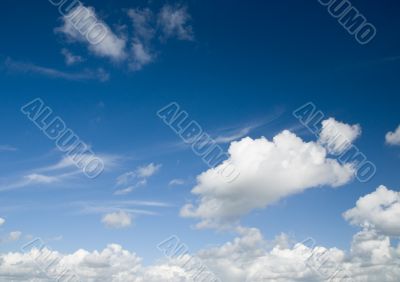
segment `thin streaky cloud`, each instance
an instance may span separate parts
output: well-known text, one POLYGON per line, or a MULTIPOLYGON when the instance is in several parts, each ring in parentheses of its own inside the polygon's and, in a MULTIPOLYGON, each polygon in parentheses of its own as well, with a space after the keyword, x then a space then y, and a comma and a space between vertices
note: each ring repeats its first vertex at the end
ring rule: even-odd
POLYGON ((281 117, 284 112, 284 109, 279 109, 265 117, 260 120, 251 122, 244 126, 234 126, 230 128, 222 129, 218 130, 221 132, 213 139, 218 143, 223 144, 231 142, 245 137, 254 130, 265 126, 272 123, 280 117, 281 117))
POLYGON ((58 79, 63 79, 73 81, 78 81, 95 80, 103 82, 108 81, 110 76, 104 69, 100 68, 93 70, 89 69, 85 69, 82 71, 73 73, 61 71, 56 69, 41 66, 31 63, 16 61, 12 60, 11 58, 7 58, 4 63, 4 67, 11 72, 27 74, 35 74, 51 78, 58 79))
POLYGON ((0 145, 0 152, 14 152, 19 150, 15 147, 8 145, 0 145))

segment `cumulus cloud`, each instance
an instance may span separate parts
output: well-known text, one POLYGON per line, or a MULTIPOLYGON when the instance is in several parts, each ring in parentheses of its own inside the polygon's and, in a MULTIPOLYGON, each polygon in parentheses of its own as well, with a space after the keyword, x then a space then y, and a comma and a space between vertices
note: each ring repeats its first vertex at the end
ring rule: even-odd
POLYGON ((351 144, 361 135, 361 128, 359 124, 351 125, 337 121, 333 118, 329 118, 329 119, 322 121, 322 128, 319 135, 319 141, 322 145, 326 147, 329 153, 336 154, 340 154, 346 151, 351 144))
POLYGON ((185 217, 192 217, 202 219, 196 227, 223 227, 238 221, 240 217, 255 209, 263 208, 285 197, 302 192, 311 188, 325 186, 338 187, 348 182, 352 179, 354 172, 352 164, 340 164, 336 159, 328 158, 326 149, 316 142, 306 142, 289 131, 283 131, 270 141, 264 137, 253 139, 248 137, 236 142, 231 143, 229 150, 229 159, 217 167, 210 169, 198 176, 197 184, 191 192, 199 197, 198 205, 188 204, 181 209, 181 215, 185 217), (235 180, 228 183, 217 172, 220 167, 225 165, 228 161, 241 175, 235 180))
POLYGON ((112 228, 121 229, 119 228, 124 228, 128 227, 132 225, 132 218, 130 214, 125 212, 126 211, 117 211, 119 212, 115 212, 107 214, 102 218, 102 221, 107 227, 112 228))
POLYGON ((0 217, 0 227, 5 224, 6 220, 5 219, 0 217))
POLYGON ((62 17, 63 24, 55 30, 56 32, 64 34, 69 40, 85 43, 90 51, 96 56, 108 58, 114 61, 119 61, 126 58, 126 39, 115 34, 107 24, 99 18, 93 7, 87 7, 80 5, 69 11, 69 13, 62 17), (96 25, 100 28, 98 31, 98 36, 102 35, 99 42, 94 42, 90 40, 90 28, 96 25))
POLYGON ((400 145, 400 124, 394 132, 388 132, 385 137, 386 141, 387 144, 394 145, 400 145))
POLYGON ((313 282, 329 280, 334 282, 347 281, 346 278, 356 282, 374 282, 378 281, 397 282, 400 277, 400 248, 391 246, 388 238, 368 230, 363 230, 355 235, 349 251, 321 246, 310 238, 299 243, 283 242, 271 246, 271 241, 266 240, 258 229, 252 228, 240 228, 238 237, 220 246, 202 250, 195 254, 182 254, 181 245, 171 246, 168 250, 171 256, 150 266, 144 266, 140 257, 116 244, 111 244, 101 251, 89 251, 82 249, 70 254, 64 254, 44 248, 37 248, 27 249, 25 253, 9 253, 0 255, 0 278, 19 281, 38 281, 43 282, 54 281, 57 276, 66 271, 75 274, 80 281, 99 282, 105 281, 120 282, 124 281, 141 282, 156 282, 161 281, 178 282, 193 281, 193 277, 203 278, 201 269, 206 268, 219 279, 214 281, 242 282, 246 281, 259 282, 268 281, 279 282, 292 281, 313 282), (38 265, 46 266, 48 278, 38 269, 38 265))
POLYGON ((374 192, 362 197, 356 202, 356 206, 344 213, 344 218, 352 224, 367 228, 374 229, 387 236, 400 236, 400 192, 393 191, 388 189, 384 186, 380 186, 374 192))

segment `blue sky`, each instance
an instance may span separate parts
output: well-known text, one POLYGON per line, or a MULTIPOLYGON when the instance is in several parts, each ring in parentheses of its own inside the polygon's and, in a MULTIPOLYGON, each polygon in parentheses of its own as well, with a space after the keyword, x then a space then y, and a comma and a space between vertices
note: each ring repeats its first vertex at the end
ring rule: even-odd
MULTIPOLYGON (((259 229, 265 238, 272 239, 283 232, 300 241, 310 236, 323 246, 349 250, 353 235, 361 228, 350 225, 341 214, 354 207, 359 198, 375 191, 380 184, 398 192, 400 147, 385 141, 385 135, 400 125, 398 76, 400 65, 398 4, 395 0, 351 2, 377 29, 376 37, 367 45, 360 45, 318 1, 301 2, 297 1, 186 1, 177 3, 161 1, 83 1, 84 6, 93 8, 97 18, 107 25, 115 36, 126 43, 125 50, 91 49, 88 43, 62 29, 66 25, 56 7, 45 1, 16 1, 6 0, 2 3, 0 22, 2 41, 0 48, 1 137, 0 146, 0 217, 6 220, 0 227, 0 236, 6 239, 10 232, 18 231, 22 233, 18 240, 1 239, 0 253, 19 252, 22 244, 33 237, 41 237, 50 247, 63 253, 72 253, 79 249, 100 250, 112 242, 142 256, 145 265, 153 263, 163 255, 156 249, 157 243, 175 233, 195 252, 211 246, 220 245, 238 236, 234 230, 199 229, 194 227, 203 217, 188 218, 180 214, 183 206, 200 200, 190 191, 199 183, 196 177, 210 169, 155 113, 170 102, 177 103, 214 138, 240 142, 243 137, 270 139, 287 129, 307 143, 315 139, 291 113, 307 102, 312 102, 327 116, 349 125, 360 124, 362 133, 354 143, 377 167, 377 174, 365 184, 351 178, 338 188, 321 185, 283 197, 264 207, 252 209, 240 216, 240 226, 259 229), (64 159, 63 153, 20 111, 21 107, 36 98, 41 98, 99 156, 105 158, 105 171, 95 179, 88 179, 73 166, 61 169, 50 168, 64 159), (105 215, 126 209, 132 223, 122 228, 112 228, 104 222, 105 215), (142 35, 130 11, 145 11, 149 17, 149 26, 142 35), (34 181, 20 186, 21 180, 32 174, 58 178, 55 182, 34 181), (163 10, 166 17, 177 10, 181 20, 171 28, 169 18, 162 18, 163 10), (119 186, 118 177, 130 172, 136 176, 119 186), (129 194, 115 195, 116 190, 136 185, 129 194), (141 46, 147 54, 136 53, 133 46, 141 46), (140 176, 139 170, 148 168, 152 171, 145 176, 140 176), (61 174, 74 171, 78 173, 65 177, 61 174)), ((231 142, 221 142, 222 149, 228 150, 231 142)))

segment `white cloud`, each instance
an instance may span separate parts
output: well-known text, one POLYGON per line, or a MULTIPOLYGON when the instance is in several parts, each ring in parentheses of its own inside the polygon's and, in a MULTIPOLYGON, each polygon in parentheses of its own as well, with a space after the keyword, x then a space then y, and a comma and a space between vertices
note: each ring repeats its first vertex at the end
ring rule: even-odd
POLYGON ((183 179, 174 179, 170 181, 168 185, 171 186, 176 186, 185 184, 185 180, 183 179))
POLYGON ((344 213, 344 218, 352 224, 361 226, 365 228, 371 228, 376 230, 387 236, 400 236, 400 192, 393 191, 388 189, 384 186, 379 186, 377 190, 363 197, 358 200, 355 207, 349 210, 344 213))
POLYGON ((89 50, 95 55, 108 58, 117 61, 122 60, 127 57, 126 50, 126 40, 123 38, 116 35, 107 24, 98 17, 93 7, 86 7, 81 5, 73 9, 66 15, 62 18, 63 24, 62 26, 56 29, 56 31, 64 34, 70 40, 81 42, 86 44, 89 50), (88 27, 84 24, 87 19, 91 19, 91 22, 100 24, 106 32, 104 38, 98 43, 92 43, 87 39, 88 27))
POLYGON ((156 31, 154 27, 154 15, 152 11, 147 8, 145 9, 132 9, 128 10, 128 15, 132 21, 135 37, 146 42, 148 42, 154 38, 156 31))
POLYGON ((119 212, 110 213, 105 215, 102 219, 102 221, 107 227, 111 228, 115 228, 119 229, 120 228, 124 228, 128 227, 132 225, 132 219, 131 215, 123 211, 117 211, 119 212))
POLYGON ((48 176, 34 173, 26 176, 25 177, 29 183, 30 184, 48 184, 53 183, 59 181, 59 178, 51 176, 48 176))
MULTIPOLYGON (((101 57, 105 57, 118 62, 126 62, 131 71, 136 71, 140 70, 145 66, 154 62, 159 52, 157 51, 159 43, 156 39, 160 39, 175 38, 179 40, 193 40, 194 36, 192 27, 190 24, 191 17, 185 7, 166 5, 163 6, 157 15, 148 8, 140 9, 129 9, 127 14, 131 21, 133 30, 130 37, 116 34, 110 28, 96 13, 93 7, 87 7, 80 5, 70 10, 68 14, 62 17, 62 26, 56 28, 56 32, 65 35, 68 40, 72 42, 76 41, 86 44, 90 52, 95 55, 101 57), (104 39, 92 44, 88 38, 89 27, 96 23, 101 26, 97 35, 101 35, 101 30, 105 34, 104 39)), ((76 56, 64 48, 62 52, 64 54, 67 64, 70 65, 82 61, 82 57, 76 56)))
POLYGON ((218 135, 213 139, 218 143, 229 143, 233 141, 238 140, 246 136, 249 136, 249 133, 256 129, 267 125, 274 121, 282 115, 284 111, 282 108, 276 108, 273 112, 266 116, 261 119, 250 122, 245 125, 236 126, 237 125, 218 130, 218 135))
POLYGON ((161 214, 153 210, 153 209, 168 208, 173 207, 169 204, 164 202, 150 201, 146 201, 121 200, 117 201, 108 201, 80 202, 76 202, 70 203, 74 206, 78 206, 79 210, 79 214, 95 214, 116 213, 122 211, 129 214, 148 215, 153 216, 161 214), (143 207, 147 209, 138 209, 138 207, 143 207), (148 210, 151 208, 152 210, 148 210))
POLYGON ((31 63, 27 63, 15 61, 9 58, 7 58, 4 64, 9 71, 27 74, 36 74, 52 78, 58 79, 62 79, 74 81, 97 80, 103 82, 109 80, 109 74, 102 68, 98 68, 94 70, 89 69, 85 69, 79 72, 66 72, 51 68, 37 65, 31 63))
POLYGON ((326 147, 329 153, 336 154, 340 154, 346 151, 351 144, 361 135, 361 128, 359 124, 351 125, 347 124, 337 121, 333 118, 329 118, 329 119, 322 121, 322 127, 321 131, 319 135, 319 141, 322 145, 326 147))
POLYGON ((131 57, 129 62, 129 66, 131 70, 136 71, 140 70, 146 65, 152 63, 154 60, 156 55, 151 50, 151 42, 155 36, 156 30, 154 27, 154 15, 152 11, 148 9, 131 9, 127 12, 133 24, 134 36, 131 45, 131 57))
POLYGON ((149 163, 151 164, 144 166, 140 167, 137 169, 137 173, 138 177, 143 178, 147 178, 153 175, 157 172, 158 172, 162 165, 160 164, 149 163))
MULTIPOLYGON (((54 281, 59 274, 66 270, 70 273, 75 273, 80 281, 99 282, 111 281, 116 282, 156 282, 161 281, 178 282, 193 281, 193 276, 200 272, 199 266, 204 266, 223 282, 241 282, 245 281, 260 282, 266 281, 279 282, 293 281, 302 282, 310 282, 325 281, 324 278, 335 275, 330 281, 336 282, 347 281, 344 277, 348 274, 354 282, 374 282, 378 281, 397 282, 400 278, 400 247, 396 248, 390 245, 388 238, 370 231, 363 230, 354 236, 351 248, 348 252, 335 248, 329 248, 316 244, 313 240, 295 244, 288 242, 273 245, 263 237, 258 229, 250 228, 240 228, 238 237, 220 246, 202 250, 195 254, 188 254, 178 257, 173 256, 170 260, 165 259, 149 266, 142 265, 142 259, 134 253, 126 250, 116 244, 110 244, 104 250, 92 252, 82 249, 70 254, 64 254, 44 248, 40 250, 36 249, 29 250, 25 253, 9 253, 0 255, 0 279, 23 281, 38 281, 43 282, 54 281), (49 261, 56 262, 46 269, 49 279, 38 269, 38 265, 47 266, 49 261)), ((171 253, 180 251, 172 246, 171 253)), ((203 277, 199 274, 198 281, 204 281, 203 277)))
POLYGON ((0 152, 14 152, 18 150, 18 149, 12 146, 8 145, 0 145, 0 152))
POLYGON ((96 158, 100 158, 104 164, 104 167, 107 171, 119 166, 121 161, 123 158, 121 156, 108 154, 98 154, 94 155, 90 154, 81 154, 77 155, 65 155, 55 164, 37 169, 37 171, 44 172, 49 172, 62 170, 73 169, 78 172, 81 172, 81 169, 78 168, 73 158, 79 159, 83 166, 88 165, 92 160, 96 158))
POLYGON ((130 62, 129 65, 132 70, 135 71, 141 70, 144 66, 151 63, 154 59, 155 55, 151 53, 147 46, 145 46, 142 42, 136 41, 132 43, 132 57, 130 62))
POLYGON ((394 132, 388 132, 385 137, 386 141, 387 144, 394 145, 400 145, 400 124, 394 132))
POLYGON ((0 217, 0 227, 5 224, 6 220, 5 219, 0 217))
POLYGON ((134 186, 129 186, 129 187, 117 190, 112 194, 120 196, 122 195, 125 195, 129 194, 134 191, 136 187, 134 186))
POLYGON ((202 220, 196 227, 223 227, 227 224, 229 226, 238 220, 244 215, 255 209, 263 208, 285 197, 302 192, 307 189, 326 185, 334 187, 340 186, 350 181, 355 173, 351 164, 340 164, 334 159, 328 158, 326 150, 319 144, 315 142, 305 142, 294 134, 288 131, 283 131, 270 141, 263 137, 258 139, 245 138, 240 141, 231 143, 229 150, 230 157, 218 167, 210 169, 197 177, 197 184, 191 192, 200 198, 197 206, 190 204, 185 205, 181 210, 181 216, 198 218, 202 220), (229 162, 241 174, 237 179, 228 183, 217 172, 219 168, 229 162))
POLYGON ((44 184, 45 185, 52 184, 60 181, 63 176, 49 176, 41 174, 35 173, 30 173, 32 174, 25 175, 21 177, 21 179, 13 181, 7 184, 3 184, 3 186, 0 186, 0 191, 4 191, 16 189, 26 187, 32 185, 44 184))
POLYGON ((65 59, 65 63, 70 66, 73 65, 83 62, 84 60, 81 56, 75 55, 71 53, 68 49, 64 48, 61 51, 62 55, 64 55, 65 59))
POLYGON ((13 231, 11 232, 10 232, 7 238, 8 241, 12 242, 17 241, 21 238, 22 232, 18 231, 13 231))
POLYGON ((152 176, 158 172, 163 165, 151 163, 150 164, 136 168, 136 170, 124 173, 117 178, 116 183, 117 187, 128 186, 121 189, 116 190, 113 195, 124 195, 128 194, 138 187, 142 187, 147 185, 147 180, 152 176))
POLYGON ((191 17, 188 13, 186 7, 173 6, 169 5, 164 5, 161 10, 158 16, 158 24, 162 30, 164 38, 176 38, 180 40, 194 40, 193 29, 190 23, 191 17))

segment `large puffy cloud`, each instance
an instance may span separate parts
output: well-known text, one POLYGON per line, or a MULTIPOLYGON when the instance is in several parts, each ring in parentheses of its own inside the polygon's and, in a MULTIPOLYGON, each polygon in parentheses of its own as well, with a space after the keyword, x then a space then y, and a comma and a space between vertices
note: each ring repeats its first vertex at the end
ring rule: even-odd
POLYGON ((344 217, 351 223, 355 225, 359 225, 365 228, 375 229, 385 235, 390 236, 400 236, 400 192, 393 191, 388 189, 384 186, 379 186, 377 190, 361 198, 356 202, 356 206, 344 213, 344 217))
POLYGON ((57 276, 64 272, 75 275, 80 281, 99 282, 105 281, 120 282, 157 282, 161 281, 174 282, 189 282, 204 269, 212 273, 214 278, 204 281, 241 282, 246 281, 250 282, 274 281, 279 282, 300 281, 304 282, 323 281, 327 280, 335 282, 343 281, 366 282, 374 282, 378 281, 393 282, 400 280, 400 247, 391 247, 389 238, 369 230, 364 230, 356 234, 353 239, 351 250, 347 252, 339 249, 320 246, 313 240, 309 238, 301 243, 291 243, 287 235, 274 241, 268 241, 264 239, 259 230, 252 228, 240 228, 238 237, 220 246, 200 251, 193 255, 179 253, 179 245, 169 251, 178 255, 149 266, 142 266, 140 257, 116 244, 111 244, 101 251, 92 251, 80 250, 71 254, 64 254, 46 249, 29 249, 24 253, 10 253, 0 255, 0 281, 36 281, 43 282, 54 281, 57 276), (47 266, 47 276, 39 269, 47 266), (350 281, 345 279, 351 277, 350 281))
POLYGON ((394 145, 400 145, 400 124, 394 132, 388 132, 385 137, 386 141, 387 144, 394 145))
POLYGON ((317 142, 306 142, 289 131, 283 131, 270 141, 265 138, 253 139, 248 137, 236 142, 231 143, 229 150, 229 159, 217 167, 210 169, 198 176, 198 183, 191 192, 200 197, 198 205, 188 204, 181 209, 181 215, 185 217, 194 217, 202 220, 197 227, 224 227, 228 226, 253 209, 262 208, 285 197, 302 192, 307 189, 326 185, 334 187, 340 186, 350 181, 354 173, 353 165, 348 163, 341 164, 336 160, 328 157, 326 149, 317 142), (229 163, 241 174, 238 178, 232 182, 228 182, 216 171, 229 163))
POLYGON ((346 151, 351 144, 361 135, 361 128, 359 124, 351 125, 347 124, 337 121, 333 118, 329 118, 329 119, 322 121, 322 128, 319 135, 319 142, 326 147, 329 153, 336 154, 340 154, 346 151))

